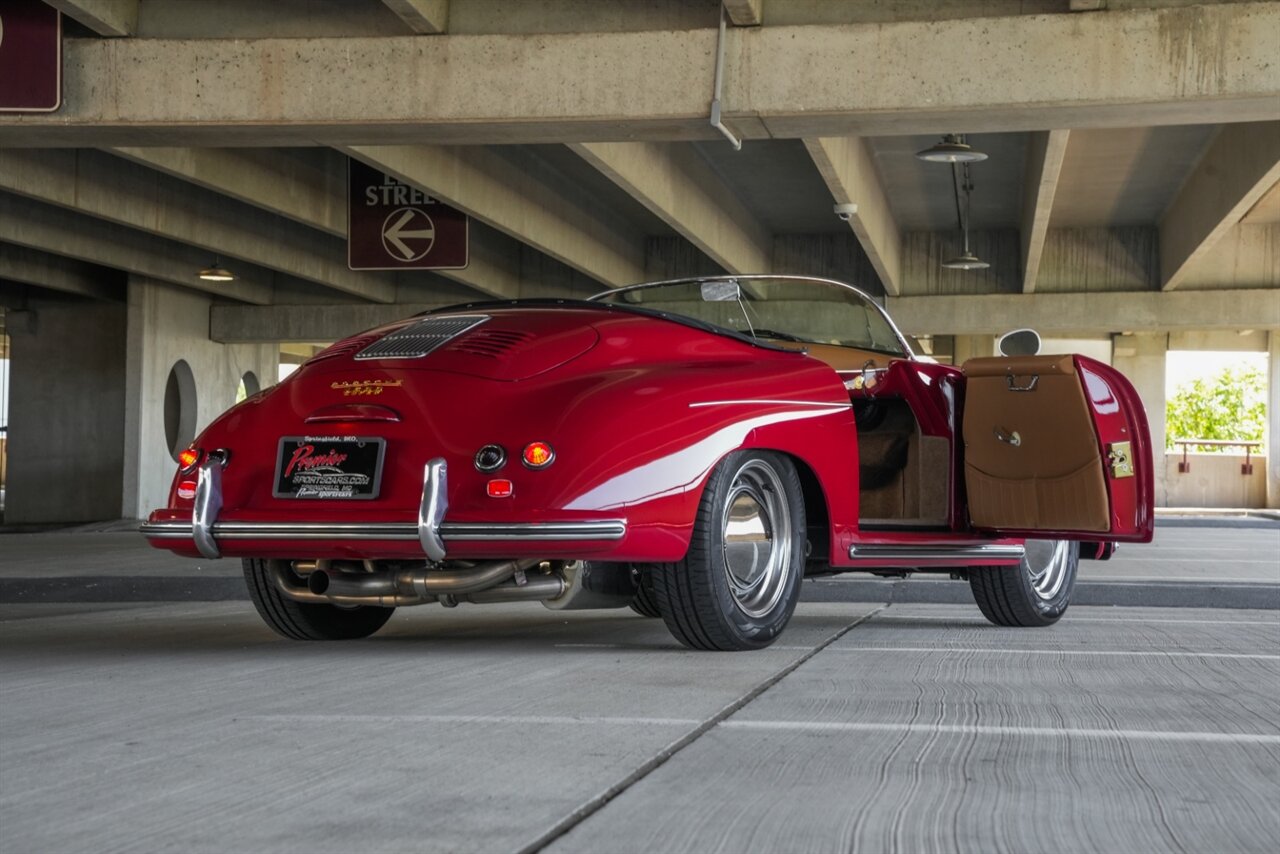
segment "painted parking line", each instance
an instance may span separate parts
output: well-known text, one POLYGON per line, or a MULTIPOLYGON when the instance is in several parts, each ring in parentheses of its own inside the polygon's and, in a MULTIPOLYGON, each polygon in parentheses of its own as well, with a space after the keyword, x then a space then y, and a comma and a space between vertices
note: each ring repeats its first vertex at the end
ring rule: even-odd
POLYGON ((1271 654, 1223 653, 1187 651, 1159 651, 1054 649, 1009 647, 1003 648, 983 648, 958 646, 913 647, 858 646, 854 647, 830 647, 826 652, 862 652, 943 653, 957 652, 971 654, 1091 656, 1100 657, 1193 658, 1261 660, 1280 660, 1280 655, 1271 654))
POLYGON ((1195 575, 1128 575, 1088 572, 1077 577, 1082 581, 1097 583, 1122 582, 1161 582, 1184 583, 1192 582, 1210 584, 1225 583, 1229 584, 1280 585, 1280 576, 1274 579, 1267 577, 1218 577, 1208 573, 1195 575))
POLYGON ((618 716, 494 715, 440 715, 420 714, 392 715, 328 714, 285 714, 281 715, 237 715, 232 719, 238 722, 259 722, 289 724, 336 723, 440 724, 541 725, 603 725, 628 727, 644 725, 689 727, 706 723, 697 719, 618 716))
MULTIPOLYGON (((1273 620, 1238 620, 1222 619, 1218 620, 1198 619, 1148 618, 1139 617, 1127 618, 1108 618, 1080 617, 1072 615, 1067 617, 1061 625, 1065 626, 1076 623, 1154 624, 1199 624, 1229 626, 1238 625, 1263 625, 1280 627, 1280 616, 1273 620)), ((895 620, 911 620, 927 622, 950 622, 963 617, 969 619, 969 615, 960 615, 942 616, 888 614, 888 618, 895 620)), ((986 619, 975 614, 970 618, 986 623, 986 619)), ((881 624, 884 620, 878 620, 881 624)))
POLYGON ((825 722, 805 722, 731 719, 721 723, 718 728, 730 730, 785 731, 824 733, 886 733, 917 733, 929 735, 945 734, 1128 741, 1149 741, 1280 745, 1280 734, 1142 730, 1121 730, 956 724, 825 722))

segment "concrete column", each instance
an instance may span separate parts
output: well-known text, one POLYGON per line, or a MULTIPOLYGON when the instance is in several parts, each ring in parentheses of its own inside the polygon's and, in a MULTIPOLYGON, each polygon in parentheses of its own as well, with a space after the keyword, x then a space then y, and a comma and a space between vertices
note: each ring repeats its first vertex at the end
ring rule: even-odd
POLYGON ((278 366, 278 344, 222 344, 209 340, 210 300, 207 296, 132 275, 128 287, 127 363, 124 396, 124 465, 123 494, 119 516, 142 519, 153 509, 164 506, 175 467, 172 443, 179 450, 221 413, 234 404, 240 379, 251 372, 263 388, 275 383, 278 366))
POLYGON ((125 308, 123 304, 72 298, 32 299, 23 312, 9 312, 7 325, 11 343, 9 420, 5 520, 6 524, 72 523, 118 519, 121 492, 125 382, 125 308))
POLYGON ((961 366, 970 359, 997 355, 995 344, 997 337, 989 335, 956 335, 954 347, 954 365, 961 366))
POLYGON ((1166 436, 1166 360, 1168 348, 1168 334, 1161 332, 1114 336, 1113 342, 1113 366, 1129 379, 1143 401, 1150 429, 1153 455, 1156 506, 1166 506, 1168 495, 1165 446, 1166 436))
POLYGON ((1269 334, 1268 393, 1267 401, 1266 474, 1266 507, 1280 510, 1280 331, 1273 330, 1269 334))

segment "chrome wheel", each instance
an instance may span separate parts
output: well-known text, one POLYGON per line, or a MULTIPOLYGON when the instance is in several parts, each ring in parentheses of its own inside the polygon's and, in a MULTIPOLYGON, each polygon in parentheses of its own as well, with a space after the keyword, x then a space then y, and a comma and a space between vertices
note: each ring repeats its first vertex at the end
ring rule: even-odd
POLYGON ((678 563, 646 565, 644 578, 651 586, 657 608, 674 637, 690 648, 708 650, 744 650, 765 648, 779 636, 792 616, 799 597, 805 565, 806 526, 804 494, 799 471, 785 454, 754 449, 731 452, 711 470, 700 498, 686 555, 678 563))
POLYGON ((791 513, 787 503, 786 492, 776 470, 764 460, 754 459, 743 465, 733 477, 721 521, 723 536, 722 566, 733 602, 745 614, 754 618, 762 617, 774 609, 787 588, 792 565, 792 542, 791 513))
POLYGON ((1065 540, 1027 540, 1021 570, 1027 574, 1034 592, 1041 600, 1050 601, 1057 597, 1068 577, 1072 554, 1072 543, 1065 540))

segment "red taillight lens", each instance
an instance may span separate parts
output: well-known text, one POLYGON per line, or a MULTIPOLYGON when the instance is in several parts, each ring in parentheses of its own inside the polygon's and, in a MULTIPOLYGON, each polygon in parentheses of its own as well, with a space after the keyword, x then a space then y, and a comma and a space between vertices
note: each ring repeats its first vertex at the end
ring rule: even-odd
POLYGON ((513 493, 513 485, 511 481, 507 479, 494 479, 487 482, 487 493, 490 498, 504 498, 511 497, 513 493))
POLYGON ((179 483, 176 496, 180 499, 189 500, 194 499, 197 489, 197 482, 189 480, 185 480, 179 483))
POLYGON ((532 442, 525 447, 522 454, 522 459, 526 466, 536 469, 546 467, 554 461, 554 452, 549 444, 542 442, 532 442))
POLYGON ((186 471, 194 468, 199 462, 203 455, 202 451, 195 448, 189 448, 179 452, 178 459, 182 471, 186 471))

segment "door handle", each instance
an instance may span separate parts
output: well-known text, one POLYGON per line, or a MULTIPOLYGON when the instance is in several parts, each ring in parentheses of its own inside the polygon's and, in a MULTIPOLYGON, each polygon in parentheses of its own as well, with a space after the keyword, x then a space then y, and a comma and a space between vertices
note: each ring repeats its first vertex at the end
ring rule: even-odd
POLYGON ((1037 385, 1039 377, 1038 375, 1030 375, 1030 381, 1025 385, 1021 385, 1017 384, 1015 376, 1011 370, 1008 370, 1006 376, 1008 390, 1016 392, 1027 392, 1034 391, 1037 385))

